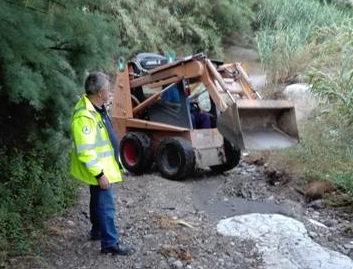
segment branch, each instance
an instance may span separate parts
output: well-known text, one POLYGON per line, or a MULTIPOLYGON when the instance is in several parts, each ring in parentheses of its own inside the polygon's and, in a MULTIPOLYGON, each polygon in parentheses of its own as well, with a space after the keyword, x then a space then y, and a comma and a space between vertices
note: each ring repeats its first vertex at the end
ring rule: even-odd
MULTIPOLYGON (((65 46, 71 43, 68 41, 64 41, 56 45, 49 47, 49 49, 54 50, 72 51, 74 51, 74 49, 66 47, 65 46)), ((51 37, 46 36, 49 38, 51 37)))
POLYGON ((26 10, 29 10, 37 12, 44 14, 48 14, 45 11, 36 9, 32 7, 27 6, 27 7, 23 5, 19 4, 16 3, 11 1, 12 0, 4 0, 9 4, 11 4, 19 8, 22 8, 26 10))
POLYGON ((48 48, 52 50, 65 51, 71 51, 71 52, 75 50, 71 48, 66 48, 58 46, 53 46, 48 48))

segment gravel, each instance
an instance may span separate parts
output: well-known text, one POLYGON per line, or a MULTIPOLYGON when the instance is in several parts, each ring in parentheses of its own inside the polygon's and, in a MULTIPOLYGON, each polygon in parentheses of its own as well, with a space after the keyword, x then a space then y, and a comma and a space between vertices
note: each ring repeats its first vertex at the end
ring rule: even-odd
MULTIPOLYGON (((277 213, 293 217, 303 222, 308 229, 310 237, 320 244, 353 258, 353 232, 351 203, 344 207, 328 207, 327 200, 323 199, 307 204, 302 194, 296 190, 303 180, 288 176, 284 171, 271 174, 276 178, 270 178, 263 164, 256 165, 242 161, 236 168, 226 173, 217 175, 207 170, 197 172, 190 178, 180 182, 164 179, 156 171, 140 176, 125 174, 123 183, 115 185, 117 214, 116 221, 123 242, 135 248, 135 253, 128 257, 100 255, 100 241, 89 241, 90 226, 88 212, 89 191, 87 186, 80 186, 80 197, 76 205, 64 215, 52 219, 46 223, 42 238, 30 256, 11 258, 11 268, 34 268, 97 269, 122 268, 145 269, 149 268, 168 269, 213 269, 252 269, 261 268, 262 258, 254 242, 223 236, 217 233, 216 226, 222 218, 249 213, 277 213)), ((334 192, 328 199, 339 197, 344 194, 334 192)))

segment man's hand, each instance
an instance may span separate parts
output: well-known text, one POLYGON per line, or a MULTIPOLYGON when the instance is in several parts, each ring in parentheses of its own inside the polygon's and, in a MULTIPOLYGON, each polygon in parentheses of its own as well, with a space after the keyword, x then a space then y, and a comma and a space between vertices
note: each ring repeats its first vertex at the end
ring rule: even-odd
POLYGON ((102 175, 98 180, 98 181, 100 188, 105 190, 108 189, 110 184, 109 185, 109 181, 107 177, 105 176, 107 175, 102 175))

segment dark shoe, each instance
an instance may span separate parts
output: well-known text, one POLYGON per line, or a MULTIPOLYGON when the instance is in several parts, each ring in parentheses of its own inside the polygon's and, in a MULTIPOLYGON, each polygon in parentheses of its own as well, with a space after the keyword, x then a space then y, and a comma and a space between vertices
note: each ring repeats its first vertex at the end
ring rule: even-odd
POLYGON ((104 254, 109 254, 109 253, 113 255, 119 255, 126 256, 132 254, 132 249, 129 247, 123 244, 116 244, 118 245, 106 248, 101 249, 101 253, 104 254))

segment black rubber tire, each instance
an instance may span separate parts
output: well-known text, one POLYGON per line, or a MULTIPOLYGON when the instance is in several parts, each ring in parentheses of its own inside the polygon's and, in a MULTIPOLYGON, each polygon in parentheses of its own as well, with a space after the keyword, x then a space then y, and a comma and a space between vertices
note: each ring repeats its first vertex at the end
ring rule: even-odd
POLYGON ((219 173, 221 173, 232 169, 238 165, 241 157, 241 153, 240 149, 236 147, 231 143, 228 140, 224 139, 224 148, 226 160, 226 162, 222 164, 211 166, 210 167, 212 171, 219 173))
POLYGON ((162 141, 158 147, 155 158, 158 169, 164 178, 174 180, 183 180, 193 172, 195 168, 195 153, 189 141, 181 137, 170 137, 162 140, 162 141))
POLYGON ((151 139, 147 134, 138 132, 130 132, 123 136, 120 142, 119 148, 120 158, 122 164, 126 170, 132 173, 137 174, 143 174, 151 168, 153 161, 153 153, 151 147, 151 139))

